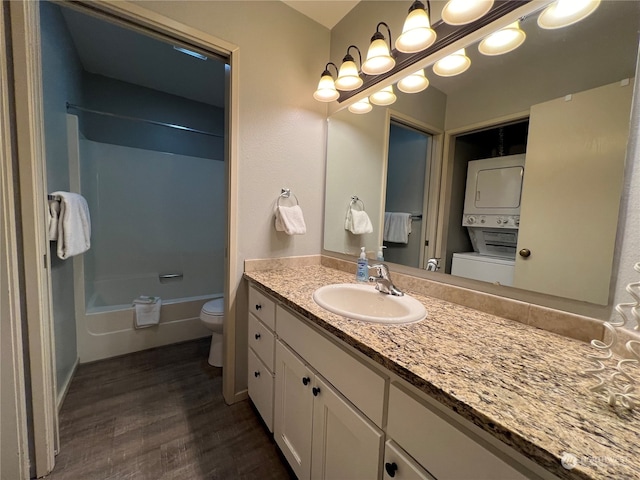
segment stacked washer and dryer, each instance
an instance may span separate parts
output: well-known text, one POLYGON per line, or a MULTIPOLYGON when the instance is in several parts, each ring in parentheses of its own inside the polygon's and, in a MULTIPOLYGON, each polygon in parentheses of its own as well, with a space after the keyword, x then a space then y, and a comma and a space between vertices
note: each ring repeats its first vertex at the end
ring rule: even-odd
POLYGON ((468 162, 465 198, 462 225, 467 228, 474 252, 453 253, 451 274, 463 277, 509 286, 513 285, 520 216, 521 197, 524 173, 525 155, 521 154, 472 161, 468 162))

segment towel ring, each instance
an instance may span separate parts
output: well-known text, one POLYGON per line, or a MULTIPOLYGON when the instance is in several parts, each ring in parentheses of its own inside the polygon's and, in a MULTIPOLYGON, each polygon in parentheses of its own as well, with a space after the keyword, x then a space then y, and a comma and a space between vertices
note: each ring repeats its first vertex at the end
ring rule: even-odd
POLYGON ((362 205, 362 211, 365 211, 365 207, 364 202, 355 195, 351 197, 351 201, 349 205, 349 209, 352 205, 359 203, 358 202, 362 205))
POLYGON ((283 198, 289 198, 292 194, 296 202, 296 205, 300 205, 296 195, 291 193, 290 189, 285 189, 283 188, 280 195, 277 200, 277 205, 279 208, 280 204, 280 200, 283 198))

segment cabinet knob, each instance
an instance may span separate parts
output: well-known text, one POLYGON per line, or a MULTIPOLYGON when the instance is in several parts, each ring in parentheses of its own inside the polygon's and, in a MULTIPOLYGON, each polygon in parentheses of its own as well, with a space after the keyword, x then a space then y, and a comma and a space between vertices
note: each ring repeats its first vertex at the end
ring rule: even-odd
POLYGON ((260 333, 256 333, 255 335, 255 339, 258 340, 261 338, 261 334, 260 333))
POLYGON ((528 258, 531 254, 531 251, 528 249, 524 248, 519 251, 519 255, 524 258, 528 258))
POLYGON ((318 396, 320 392, 320 388, 316 387, 313 387, 312 392, 314 396, 318 396))
POLYGON ((389 477, 395 477, 396 471, 397 473, 398 468, 397 464, 395 462, 391 463, 387 462, 386 464, 385 462, 385 469, 389 477))
POLYGON ((310 378, 308 377, 304 377, 302 378, 302 382, 306 387, 310 382, 310 378))
POLYGON ((255 371, 254 374, 254 375, 257 379, 260 375, 260 372, 259 371, 255 371))
POLYGON ((262 307, 262 305, 260 304, 256 304, 255 307, 256 310, 260 310, 262 307))

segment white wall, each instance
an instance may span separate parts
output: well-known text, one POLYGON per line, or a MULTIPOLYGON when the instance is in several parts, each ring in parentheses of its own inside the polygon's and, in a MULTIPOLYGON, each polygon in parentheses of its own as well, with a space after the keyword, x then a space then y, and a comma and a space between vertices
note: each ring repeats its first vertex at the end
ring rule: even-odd
MULTIPOLYGON (((318 254, 321 248, 324 189, 325 127, 326 106, 314 100, 312 96, 329 53, 329 31, 323 27, 279 1, 216 1, 212 2, 188 1, 173 2, 141 1, 140 6, 239 46, 239 64, 233 75, 239 75, 239 145, 238 192, 238 272, 243 272, 243 259, 318 254), (281 232, 275 233, 273 221, 273 207, 282 187, 290 188, 298 198, 305 216, 307 235, 289 237, 281 232)), ((236 308, 236 391, 246 388, 247 327, 246 296, 240 274, 230 282, 240 286, 236 308)))
MULTIPOLYGON (((69 170, 67 155, 66 116, 66 102, 82 103, 81 80, 82 68, 58 6, 48 2, 41 2, 41 17, 43 88, 47 182, 49 191, 70 191, 69 170)), ((69 380, 77 358, 75 314, 74 308, 73 269, 72 260, 60 260, 56 255, 56 244, 51 242, 51 272, 57 384, 58 390, 62 391, 69 380)))

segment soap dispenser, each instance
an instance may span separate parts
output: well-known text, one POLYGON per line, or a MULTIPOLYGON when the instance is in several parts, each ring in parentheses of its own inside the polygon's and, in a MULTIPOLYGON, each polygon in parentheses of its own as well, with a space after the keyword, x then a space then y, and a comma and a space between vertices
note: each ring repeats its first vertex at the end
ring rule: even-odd
POLYGON ((379 261, 384 261, 383 250, 384 248, 388 248, 385 246, 379 246, 377 253, 376 260, 379 261))
POLYGON ((368 260, 366 256, 365 247, 361 247, 361 252, 357 264, 356 277, 356 281, 361 282, 368 282, 368 260))

